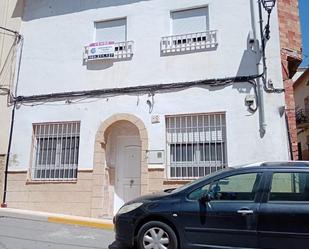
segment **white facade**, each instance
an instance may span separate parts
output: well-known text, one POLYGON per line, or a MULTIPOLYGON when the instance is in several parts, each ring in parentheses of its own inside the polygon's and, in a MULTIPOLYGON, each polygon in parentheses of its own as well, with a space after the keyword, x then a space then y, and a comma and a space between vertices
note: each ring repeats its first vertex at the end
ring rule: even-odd
MULTIPOLYGON (((250 46, 249 37, 259 27, 256 1, 242 0, 193 0, 179 1, 173 0, 123 1, 119 0, 103 1, 40 1, 26 0, 21 32, 24 36, 24 47, 18 91, 18 96, 24 96, 73 91, 126 87, 153 84, 161 84, 258 74, 256 53, 250 46), (186 53, 181 52, 164 55, 160 52, 161 37, 173 35, 173 12, 180 10, 192 9, 202 7, 207 9, 207 26, 209 30, 217 30, 217 47, 186 53), (121 60, 83 61, 84 46, 96 41, 96 22, 126 18, 126 40, 134 42, 133 56, 129 59, 121 60)), ((125 94, 107 97, 81 99, 73 99, 50 102, 20 103, 16 111, 10 171, 28 171, 31 166, 32 158, 33 123, 68 121, 80 121, 81 126, 78 169, 92 169, 94 164, 95 142, 97 132, 102 122, 117 113, 127 113, 138 117, 145 125, 148 135, 148 151, 157 150, 167 152, 165 118, 168 115, 221 112, 226 114, 227 166, 263 161, 287 160, 289 154, 287 134, 284 116, 280 116, 279 109, 285 105, 284 94, 269 94, 264 92, 266 131, 265 136, 260 136, 259 110, 254 113, 249 111, 244 101, 247 95, 255 95, 251 85, 245 82, 213 87, 203 86, 167 92, 155 93, 153 97, 147 94, 125 94), (159 122, 151 123, 153 115, 159 115, 159 122), (154 103, 151 113, 147 100, 154 103)), ((280 61, 280 50, 277 14, 275 9, 271 18, 271 38, 267 45, 266 53, 268 70, 268 76, 277 88, 283 88, 280 61)), ((162 162, 153 166, 148 160, 148 168, 166 168, 167 154, 162 162)))

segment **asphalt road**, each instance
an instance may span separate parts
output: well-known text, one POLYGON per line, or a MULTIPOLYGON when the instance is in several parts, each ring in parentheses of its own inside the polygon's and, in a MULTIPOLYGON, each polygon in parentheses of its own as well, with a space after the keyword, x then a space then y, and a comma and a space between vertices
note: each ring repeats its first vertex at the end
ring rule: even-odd
POLYGON ((114 232, 107 230, 83 227, 51 223, 44 221, 38 221, 27 219, 19 218, 1 217, 0 215, 0 249, 87 249, 108 249, 123 249, 114 242, 114 232))

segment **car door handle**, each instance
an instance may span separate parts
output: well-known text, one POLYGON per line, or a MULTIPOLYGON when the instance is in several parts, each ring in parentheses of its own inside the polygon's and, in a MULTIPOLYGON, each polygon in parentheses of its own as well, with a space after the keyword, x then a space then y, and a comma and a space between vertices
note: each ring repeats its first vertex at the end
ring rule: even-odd
POLYGON ((252 214, 255 212, 253 210, 245 209, 241 209, 237 211, 238 214, 247 215, 252 214))

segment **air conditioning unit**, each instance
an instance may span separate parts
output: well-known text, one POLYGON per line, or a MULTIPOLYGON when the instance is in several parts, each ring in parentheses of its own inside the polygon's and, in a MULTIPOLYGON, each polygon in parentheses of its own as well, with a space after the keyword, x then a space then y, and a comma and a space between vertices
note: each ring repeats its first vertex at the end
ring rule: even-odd
POLYGON ((111 59, 115 58, 115 42, 111 41, 106 41, 108 42, 100 42, 92 43, 87 46, 85 46, 84 55, 84 60, 89 61, 100 60, 111 59))

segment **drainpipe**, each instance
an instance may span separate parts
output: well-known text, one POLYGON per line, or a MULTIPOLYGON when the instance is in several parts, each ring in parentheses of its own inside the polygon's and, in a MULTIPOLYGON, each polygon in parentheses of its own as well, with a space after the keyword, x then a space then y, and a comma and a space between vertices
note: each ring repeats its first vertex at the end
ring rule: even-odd
POLYGON ((11 115, 10 133, 9 137, 7 153, 6 160, 5 171, 4 188, 3 196, 3 200, 1 204, 1 207, 7 207, 6 201, 7 187, 8 169, 10 156, 12 140, 13 131, 15 115, 16 103, 14 100, 14 103, 11 115))
POLYGON ((260 43, 257 38, 256 17, 256 13, 258 12, 256 3, 258 2, 255 0, 251 0, 250 5, 252 15, 251 16, 252 27, 253 37, 255 41, 256 60, 257 70, 257 74, 259 75, 263 73, 265 77, 261 77, 257 78, 257 87, 258 95, 259 111, 260 133, 261 138, 265 135, 266 131, 266 127, 267 125, 265 119, 264 95, 263 86, 263 81, 265 78, 266 71, 265 62, 265 55, 264 57, 265 46, 263 36, 263 22, 261 5, 261 1, 259 0, 258 0, 259 14, 259 21, 260 27, 261 39, 260 43), (261 57, 263 57, 263 66, 261 62, 261 61, 261 57), (262 44, 262 49, 260 48, 260 44, 262 44))

